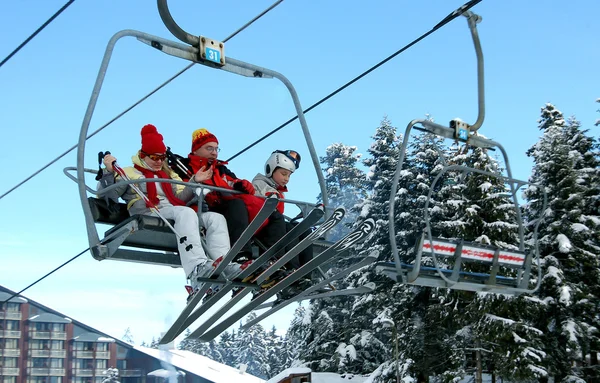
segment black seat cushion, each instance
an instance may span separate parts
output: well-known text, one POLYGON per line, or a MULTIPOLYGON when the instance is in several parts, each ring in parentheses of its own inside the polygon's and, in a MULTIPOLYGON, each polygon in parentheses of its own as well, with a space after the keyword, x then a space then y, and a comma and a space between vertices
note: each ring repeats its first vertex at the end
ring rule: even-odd
POLYGON ((127 208, 126 204, 122 203, 115 204, 113 210, 109 209, 107 204, 105 200, 93 197, 89 197, 88 200, 93 218, 95 223, 101 223, 117 225, 125 220, 130 217, 127 208))

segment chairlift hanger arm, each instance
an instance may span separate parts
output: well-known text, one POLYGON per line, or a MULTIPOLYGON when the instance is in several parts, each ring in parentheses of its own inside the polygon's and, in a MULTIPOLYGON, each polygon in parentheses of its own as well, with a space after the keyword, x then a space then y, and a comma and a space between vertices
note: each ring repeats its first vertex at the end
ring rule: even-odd
POLYGON ((157 0, 157 4, 160 17, 169 31, 176 37, 180 40, 186 43, 195 47, 199 47, 200 43, 198 36, 191 35, 181 28, 174 20, 170 12, 168 7, 167 0, 157 0))
MULTIPOLYGON (((196 49, 195 51, 198 62, 202 64, 220 68, 231 72, 249 77, 259 77, 276 78, 283 82, 290 93, 292 97, 307 144, 311 157, 319 182, 324 205, 328 206, 328 198, 326 190, 324 177, 322 174, 319 161, 318 156, 314 147, 296 91, 290 81, 280 73, 227 57, 227 63, 221 60, 222 65, 201 59, 197 54, 203 55, 203 37, 197 37, 192 35, 181 28, 174 20, 168 8, 167 0, 156 0, 161 18, 170 32, 177 38, 185 43, 189 44, 196 49)), ((176 55, 174 51, 169 49, 159 48, 166 53, 176 55)))
POLYGON ((476 25, 482 20, 481 16, 475 14, 469 10, 463 13, 463 16, 467 17, 468 23, 471 32, 477 59, 477 70, 478 92, 478 108, 479 112, 478 117, 475 123, 471 125, 469 130, 472 132, 476 132, 482 125, 485 117, 485 98, 484 75, 484 60, 480 41, 476 25))

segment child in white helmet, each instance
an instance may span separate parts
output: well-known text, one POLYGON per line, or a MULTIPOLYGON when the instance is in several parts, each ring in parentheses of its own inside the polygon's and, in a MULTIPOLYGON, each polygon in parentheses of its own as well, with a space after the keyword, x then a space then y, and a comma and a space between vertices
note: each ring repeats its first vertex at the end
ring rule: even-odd
MULTIPOLYGON (((300 159, 300 155, 296 152, 292 150, 280 151, 276 149, 270 156, 266 162, 264 175, 259 173, 254 178, 252 182, 255 189, 255 195, 260 195, 268 197, 275 196, 280 199, 284 199, 284 193, 288 191, 287 185, 293 172, 299 167, 300 159)), ((284 214, 284 203, 280 202, 277 207, 280 213, 284 214)))
MULTIPOLYGON (((275 196, 281 200, 285 198, 284 193, 288 191, 287 186, 291 176, 298 168, 300 163, 301 157, 296 151, 290 150, 276 150, 270 156, 265 164, 264 174, 257 174, 254 178, 252 182, 255 189, 255 195, 261 195, 267 197, 275 196)), ((311 245, 304 250, 285 265, 289 269, 297 269, 312 259, 313 255, 313 250, 311 245)), ((292 290, 302 289, 311 282, 308 275, 305 280, 301 280, 292 286, 292 290)), ((285 250, 288 250, 295 246, 298 242, 310 234, 310 230, 301 235, 295 242, 290 244, 285 250)), ((284 203, 282 200, 277 207, 278 211, 284 214, 284 203)), ((287 231, 291 230, 295 223, 286 222, 286 227, 287 231)), ((283 300, 290 294, 284 294, 283 300)))

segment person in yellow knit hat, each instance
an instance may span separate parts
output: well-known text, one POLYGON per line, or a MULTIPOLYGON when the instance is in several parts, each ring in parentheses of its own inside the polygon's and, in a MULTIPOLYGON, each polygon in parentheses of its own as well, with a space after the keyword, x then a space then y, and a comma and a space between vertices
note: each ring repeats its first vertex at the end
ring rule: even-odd
MULTIPOLYGON (((245 179, 238 178, 227 166, 227 162, 218 159, 218 154, 220 150, 218 138, 205 128, 195 130, 192 134, 192 140, 191 151, 186 158, 175 156, 186 169, 181 169, 173 160, 170 164, 172 168, 184 180, 200 171, 206 172, 210 177, 200 182, 204 184, 242 192, 242 194, 231 194, 215 191, 209 192, 205 197, 209 210, 223 214, 227 221, 231 244, 235 243, 258 212, 264 203, 264 199, 255 196, 255 191, 251 182, 245 179)), ((283 215, 276 210, 254 235, 268 248, 277 242, 286 232, 286 227, 283 215)), ((240 264, 242 268, 254 259, 250 243, 247 243, 233 261, 240 264)), ((285 276, 285 272, 281 271, 268 280, 272 283, 285 276)))
MULTIPOLYGON (((140 214, 155 215, 154 208, 165 218, 174 220, 174 230, 183 237, 187 237, 187 241, 183 243, 178 242, 178 248, 182 266, 191 284, 188 301, 198 289, 197 277, 205 276, 214 269, 213 261, 226 254, 230 248, 230 243, 226 220, 222 215, 211 212, 202 213, 200 223, 197 213, 185 204, 194 197, 194 187, 166 183, 148 182, 136 184, 138 189, 146 198, 139 194, 129 185, 124 183, 116 189, 115 195, 120 197, 126 202, 130 215, 140 214), (199 223, 206 229, 207 252, 202 246, 200 237, 199 223)), ((141 129, 141 149, 132 157, 133 167, 126 167, 122 169, 126 177, 133 180, 144 178, 162 178, 180 180, 176 173, 169 168, 166 162, 166 148, 162 136, 153 125, 148 124, 141 129)), ((99 189, 124 181, 121 175, 115 171, 116 159, 112 154, 106 154, 103 159, 104 167, 99 189)), ((208 172, 198 171, 189 180, 190 184, 202 182, 210 177, 208 172)))

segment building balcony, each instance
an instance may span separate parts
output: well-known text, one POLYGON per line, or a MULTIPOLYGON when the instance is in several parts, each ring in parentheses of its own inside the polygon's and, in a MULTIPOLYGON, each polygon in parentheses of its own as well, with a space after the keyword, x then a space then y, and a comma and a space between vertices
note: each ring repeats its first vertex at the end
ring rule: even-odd
POLYGON ((28 368, 28 372, 30 376, 65 376, 65 369, 63 368, 28 368))
POLYGON ((20 349, 4 349, 4 350, 0 348, 0 356, 9 357, 19 357, 20 355, 20 349))
POLYGON ((55 331, 51 332, 51 338, 54 340, 66 340, 67 338, 67 333, 64 331, 55 331))
POLYGON ((16 320, 20 320, 22 317, 22 316, 21 312, 8 312, 0 311, 0 319, 16 320))
POLYGON ((21 331, 15 330, 3 330, 5 331, 0 330, 0 338, 17 338, 17 339, 21 337, 21 331))
POLYGON ((142 377, 143 375, 142 370, 140 369, 129 369, 127 370, 120 370, 119 372, 119 376, 122 377, 142 377))
POLYGON ((110 352, 108 351, 97 351, 96 354, 96 359, 110 359, 110 352))
POLYGON ((3 367, 5 368, 0 367, 0 376, 19 376, 19 368, 15 368, 3 367))
POLYGON ((73 350, 74 357, 77 358, 93 359, 94 357, 94 353, 93 351, 89 351, 75 350, 74 352, 73 350))
POLYGON ((48 339, 59 340, 66 340, 67 336, 66 337, 66 332, 60 331, 38 331, 32 330, 34 331, 30 331, 30 338, 33 339, 40 339, 44 340, 48 339))
POLYGON ((31 339, 50 339, 50 332, 48 331, 30 331, 30 335, 29 335, 31 339))
POLYGON ((61 358, 65 358, 66 356, 66 350, 39 350, 35 349, 33 350, 29 350, 29 355, 32 357, 44 357, 61 358))
MULTIPOLYGON (((72 373, 74 377, 90 377, 94 376, 94 370, 92 369, 72 369, 72 373)), ((100 376, 102 375, 100 372, 100 376)))

